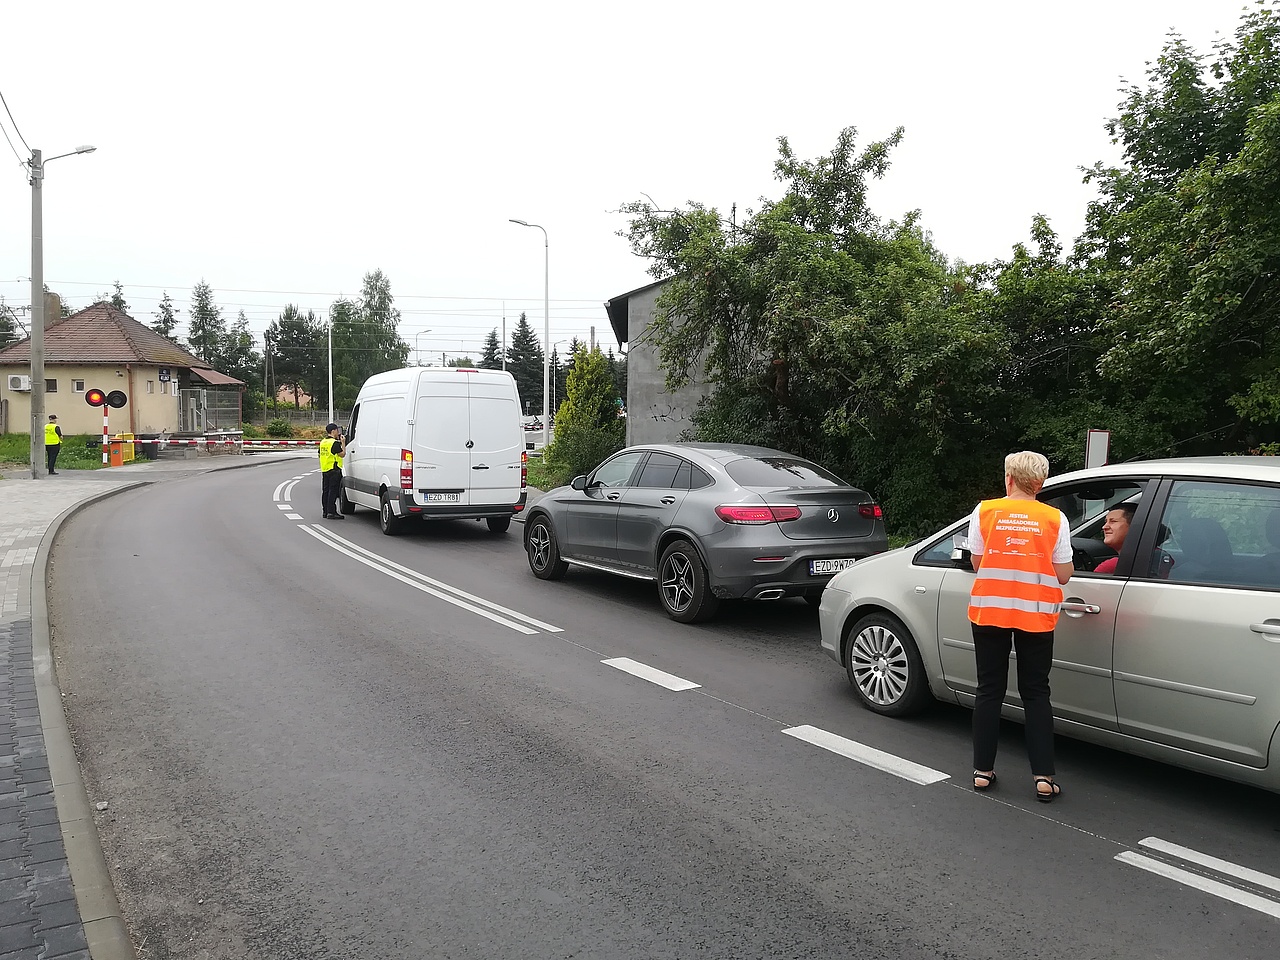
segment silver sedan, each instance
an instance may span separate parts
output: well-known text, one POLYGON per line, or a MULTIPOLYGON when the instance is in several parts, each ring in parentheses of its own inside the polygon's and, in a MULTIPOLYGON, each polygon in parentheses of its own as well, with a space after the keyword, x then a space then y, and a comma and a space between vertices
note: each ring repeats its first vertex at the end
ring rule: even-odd
POLYGON ((545 580, 559 579, 573 564, 658 583, 660 601, 670 618, 691 624, 713 616, 721 599, 773 600, 800 595, 817 604, 823 587, 836 573, 860 559, 888 548, 881 508, 865 491, 846 483, 817 464, 777 450, 752 446, 678 443, 630 447, 611 456, 591 472, 545 494, 528 512, 523 540, 532 573, 545 580))
MULTIPOLYGON (((1280 792, 1280 457, 1225 457, 1127 463, 1077 472, 1050 480, 1039 498, 1063 510, 1071 524, 1076 571, 1067 586, 1055 635, 1052 698, 1059 733, 1280 792), (1118 554, 1102 541, 1107 513, 1123 504, 1135 511, 1118 554)), ((861 562, 832 579, 819 606, 823 650, 844 666, 857 697, 867 709, 894 716, 916 713, 933 699, 973 705, 977 678, 967 608, 974 576, 963 543, 968 518, 923 541, 861 562)), ((1004 716, 1021 721, 1023 712, 1015 688, 1006 693, 1004 716)))

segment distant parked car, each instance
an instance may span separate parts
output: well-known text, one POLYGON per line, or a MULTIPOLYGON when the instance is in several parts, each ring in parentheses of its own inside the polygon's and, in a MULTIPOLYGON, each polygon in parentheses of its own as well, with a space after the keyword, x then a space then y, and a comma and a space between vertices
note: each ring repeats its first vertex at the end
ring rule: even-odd
POLYGON ((531 571, 542 580, 559 579, 573 564, 657 583, 661 603, 671 618, 688 624, 713 617, 721 598, 771 600, 801 595, 816 606, 824 586, 834 574, 860 559, 888 548, 881 509, 868 493, 843 481, 819 465, 784 452, 756 446, 679 443, 629 447, 613 455, 589 473, 547 493, 529 510, 523 538, 531 571))
MULTIPOLYGON (((1062 510, 1071 525, 1076 572, 1067 585, 1055 634, 1052 698, 1059 733, 1280 792, 1280 457, 1225 457, 1127 463, 1081 471, 1049 480, 1039 499, 1062 510), (1102 540, 1102 526, 1109 512, 1123 504, 1135 511, 1117 556, 1102 540)), ((819 610, 823 650, 843 665, 860 702, 871 711, 896 716, 917 712, 935 698, 972 707, 976 690, 976 671, 967 608, 974 577, 965 543, 967 518, 916 544, 862 561, 827 584, 819 610)), ((1013 688, 1006 694, 1004 716, 1022 720, 1022 704, 1013 688)))

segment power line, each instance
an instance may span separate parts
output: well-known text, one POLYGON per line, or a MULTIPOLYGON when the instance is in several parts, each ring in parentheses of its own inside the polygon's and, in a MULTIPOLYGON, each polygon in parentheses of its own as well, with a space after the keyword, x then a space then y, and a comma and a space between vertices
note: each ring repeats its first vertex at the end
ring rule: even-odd
POLYGON ((0 94, 0 104, 3 104, 6 111, 17 135, 26 148, 29 154, 32 152, 21 133, 5 100, 1 91, 0 94))
POLYGON ((3 124, 0 124, 0 132, 3 132, 6 140, 9 144, 14 153, 14 154, 18 161, 20 166, 25 167, 25 162, 14 146, 3 124))

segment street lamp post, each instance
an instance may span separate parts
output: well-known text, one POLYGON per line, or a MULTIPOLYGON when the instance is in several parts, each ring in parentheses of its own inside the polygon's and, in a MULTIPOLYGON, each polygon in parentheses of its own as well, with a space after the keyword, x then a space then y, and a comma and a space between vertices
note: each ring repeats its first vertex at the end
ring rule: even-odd
POLYGON ((420 337, 431 332, 431 328, 428 328, 415 334, 415 361, 417 366, 422 366, 421 360, 419 340, 420 337))
POLYGON ((32 194, 31 256, 32 263, 31 286, 31 318, 30 354, 31 380, 30 415, 30 463, 32 480, 40 479, 42 475, 41 465, 44 457, 44 415, 45 403, 44 360, 45 302, 43 277, 42 192, 45 164, 55 159, 76 154, 93 152, 97 147, 84 145, 70 152, 44 159, 40 150, 32 149, 29 163, 32 194))
POLYGON ((544 334, 543 419, 543 449, 549 444, 550 402, 550 355, 551 347, 549 329, 549 239, 546 229, 540 225, 517 219, 508 221, 522 226, 536 228, 544 233, 544 334))

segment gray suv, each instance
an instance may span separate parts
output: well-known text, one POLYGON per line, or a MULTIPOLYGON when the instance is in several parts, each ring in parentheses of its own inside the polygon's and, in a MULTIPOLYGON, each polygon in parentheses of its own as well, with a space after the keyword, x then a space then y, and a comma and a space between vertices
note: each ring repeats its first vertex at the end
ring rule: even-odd
POLYGON ((559 579, 573 564, 656 582, 661 603, 671 619, 692 624, 712 617, 721 599, 773 600, 800 595, 817 605, 824 585, 840 570, 888 547, 881 509, 866 492, 848 484, 816 464, 784 452, 756 446, 677 443, 629 447, 613 455, 591 472, 545 494, 528 512, 523 539, 531 571, 542 580, 559 579))

